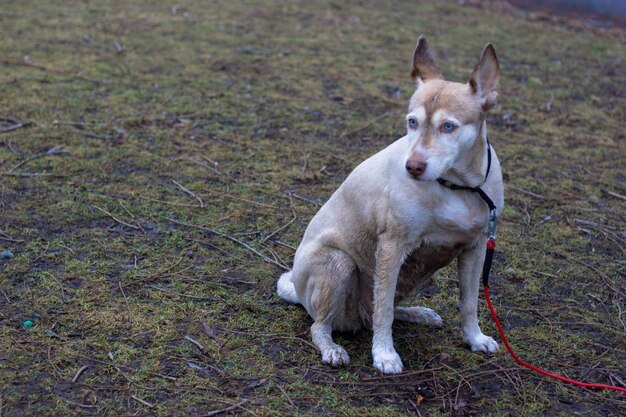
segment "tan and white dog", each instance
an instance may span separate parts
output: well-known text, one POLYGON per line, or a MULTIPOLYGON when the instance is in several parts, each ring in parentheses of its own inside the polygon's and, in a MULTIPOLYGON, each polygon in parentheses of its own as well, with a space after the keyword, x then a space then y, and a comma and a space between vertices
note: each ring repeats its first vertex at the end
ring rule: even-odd
POLYGON ((486 230, 489 209, 476 193, 448 188, 438 182, 440 178, 454 184, 470 187, 480 186, 494 200, 499 212, 503 206, 503 186, 500 165, 493 149, 491 167, 488 177, 488 144, 486 128, 486 111, 495 104, 498 88, 499 66, 493 45, 486 45, 468 83, 446 82, 437 68, 426 40, 420 36, 414 53, 412 74, 418 86, 409 103, 406 135, 357 166, 311 221, 296 252, 293 270, 282 275, 278 282, 278 294, 288 302, 302 304, 314 321, 311 330, 313 342, 320 349, 323 362, 336 366, 349 364, 349 357, 344 348, 333 342, 331 331, 352 331, 371 326, 373 333, 372 355, 374 367, 384 373, 400 373, 404 367, 392 341, 392 324, 394 319, 441 327, 443 319, 434 311, 424 307, 401 307, 396 304, 430 283, 437 270, 458 258, 459 303, 463 338, 473 351, 494 352, 499 348, 497 342, 482 333, 477 320, 477 305, 481 270, 485 256, 486 230))

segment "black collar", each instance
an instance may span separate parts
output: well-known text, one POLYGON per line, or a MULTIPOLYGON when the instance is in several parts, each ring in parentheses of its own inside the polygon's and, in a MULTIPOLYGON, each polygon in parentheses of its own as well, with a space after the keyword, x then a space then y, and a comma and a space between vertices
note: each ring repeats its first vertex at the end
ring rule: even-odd
MULTIPOLYGON (((490 198, 479 186, 473 187, 464 186, 455 184, 449 181, 442 178, 438 178, 437 181, 443 186, 453 190, 466 190, 476 192, 481 198, 488 206, 490 211, 495 215, 496 206, 490 198)), ((485 179, 483 185, 486 181, 490 172, 492 156, 491 155, 491 148, 488 137, 486 138, 487 144, 487 169, 485 175, 485 179)))

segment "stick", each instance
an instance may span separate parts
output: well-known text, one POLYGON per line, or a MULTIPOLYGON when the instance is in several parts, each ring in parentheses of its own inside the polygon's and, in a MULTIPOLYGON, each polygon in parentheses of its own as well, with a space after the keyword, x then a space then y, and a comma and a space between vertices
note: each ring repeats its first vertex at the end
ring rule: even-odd
POLYGON ((382 119, 389 115, 392 112, 388 111, 377 117, 362 125, 361 126, 349 131, 344 131, 339 137, 339 139, 359 132, 363 130, 382 119))
POLYGON ((131 398, 137 401, 150 408, 154 408, 154 405, 146 401, 139 398, 134 395, 131 395, 131 398))
POLYGON ((54 146, 47 151, 30 157, 20 162, 16 165, 7 171, 6 174, 11 174, 15 170, 25 164, 36 159, 41 158, 47 156, 57 155, 66 153, 67 155, 70 151, 63 150, 61 146, 54 146))
POLYGON ((236 404, 234 404, 226 408, 222 409, 214 410, 200 416, 201 417, 208 417, 227 412, 232 410, 236 408, 241 408, 239 407, 248 401, 244 399, 240 402, 236 404))
POLYGON ((108 84, 108 82, 101 80, 93 79, 75 74, 72 74, 67 71, 62 70, 35 64, 25 60, 21 61, 13 61, 4 59, 1 64, 7 65, 20 66, 24 66, 44 71, 68 76, 90 82, 94 83, 103 84, 108 84))
POLYGON ((186 335, 185 334, 184 339, 188 341, 194 345, 203 353, 204 353, 206 349, 205 350, 204 346, 197 341, 192 338, 188 335, 186 335))
POLYGON ((137 220, 135 216, 129 209, 125 207, 121 199, 119 199, 118 202, 120 205, 124 210, 135 222, 138 227, 145 233, 145 231, 138 220, 137 220))
POLYGON ((547 199, 543 196, 527 190, 521 188, 514 185, 510 183, 506 183, 507 187, 520 192, 536 198, 539 199, 544 200, 547 199))
POLYGON ((79 369, 75 375, 72 380, 73 383, 76 383, 81 375, 85 370, 89 368, 89 365, 85 365, 79 369))
POLYGON ((297 408, 296 406, 288 395, 281 386, 280 384, 276 384, 276 387, 280 388, 279 389, 286 398, 291 405, 291 406, 297 410, 297 408))
POLYGON ((214 299, 210 297, 195 296, 186 294, 169 291, 165 289, 152 285, 145 285, 148 287, 164 293, 165 294, 169 295, 173 295, 181 297, 188 298, 201 301, 213 301, 214 299))
POLYGON ((18 122, 8 127, 1 130, 0 129, 0 133, 6 133, 24 127, 24 124, 20 123, 22 122, 18 122))
POLYGON ((117 222, 121 224, 136 230, 141 230, 137 226, 127 223, 117 218, 111 214, 111 213, 104 209, 99 207, 92 204, 91 207, 92 207, 104 213, 110 217, 117 222))
POLYGON ((129 316, 132 314, 131 311, 129 303, 122 286, 121 281, 118 281, 118 286, 124 298, 128 312, 129 316))
POLYGON ((260 257, 266 261, 273 264, 278 266, 286 271, 290 269, 286 266, 272 259, 261 253, 247 244, 229 235, 222 233, 210 228, 202 226, 199 226, 187 223, 181 222, 172 218, 166 217, 164 218, 176 224, 207 231, 216 235, 230 240, 242 246, 260 257))
POLYGON ((297 199, 313 204, 317 206, 321 206, 321 204, 313 200, 308 199, 297 194, 294 193, 290 195, 292 195, 297 199))
POLYGON ((591 265, 584 262, 573 259, 576 262, 596 272, 603 280, 608 287, 616 293, 623 297, 626 297, 626 294, 625 294, 621 291, 615 287, 615 283, 603 272, 597 268, 591 265))
MULTIPOLYGON (((261 242, 262 243, 266 242, 269 239, 276 234, 289 226, 293 223, 294 223, 297 218, 297 216, 295 212, 296 211, 292 209, 293 218, 287 223, 274 231, 264 238, 261 242)), ((291 208, 292 206, 292 198, 291 193, 289 193, 290 205, 291 208)))
POLYGON ((615 192, 607 191, 606 190, 607 194, 608 194, 612 196, 620 199, 624 201, 626 201, 626 196, 623 195, 615 192))
POLYGON ((202 208, 204 207, 204 203, 202 199, 197 195, 183 186, 175 180, 172 179, 172 182, 184 192, 191 196, 195 198, 199 201, 201 209, 202 208))

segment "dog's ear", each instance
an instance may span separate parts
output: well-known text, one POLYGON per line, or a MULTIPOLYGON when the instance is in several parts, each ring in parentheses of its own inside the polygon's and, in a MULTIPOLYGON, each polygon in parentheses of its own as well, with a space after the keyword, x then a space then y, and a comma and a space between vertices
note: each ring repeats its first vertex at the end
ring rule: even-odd
POLYGON ((411 73, 412 78, 419 83, 431 79, 443 79, 443 77, 436 65, 427 41, 422 35, 418 39, 415 51, 413 57, 413 67, 411 73))
POLYGON ((488 43, 484 48, 469 80, 469 84, 474 94, 478 95, 478 99, 484 110, 487 110, 495 105, 498 93, 499 71, 499 65, 493 44, 488 43))

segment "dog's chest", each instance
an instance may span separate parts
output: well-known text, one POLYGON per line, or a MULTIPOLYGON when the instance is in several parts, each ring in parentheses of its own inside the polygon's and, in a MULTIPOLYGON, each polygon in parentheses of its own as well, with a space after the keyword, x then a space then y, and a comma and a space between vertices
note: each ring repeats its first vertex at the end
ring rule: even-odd
POLYGON ((466 196, 466 198, 449 198, 444 200, 444 204, 437 209, 433 211, 433 223, 429 234, 432 235, 430 239, 434 244, 439 243, 446 246, 471 243, 486 226, 488 215, 488 210, 485 204, 481 201, 474 201, 466 196))
POLYGON ((427 198, 420 198, 419 203, 412 205, 405 204, 396 206, 400 213, 399 225, 403 226, 407 232, 407 239, 415 248, 423 245, 439 247, 451 247, 468 244, 474 241, 479 234, 486 229, 488 214, 488 209, 484 202, 478 196, 466 191, 444 192, 434 193, 427 198))

